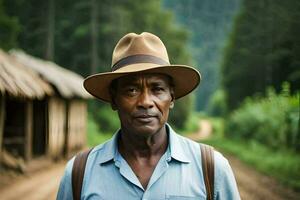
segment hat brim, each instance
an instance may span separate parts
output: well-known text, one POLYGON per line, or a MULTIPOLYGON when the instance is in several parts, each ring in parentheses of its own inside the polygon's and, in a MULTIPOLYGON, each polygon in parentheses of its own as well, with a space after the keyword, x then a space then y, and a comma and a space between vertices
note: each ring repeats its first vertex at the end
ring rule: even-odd
POLYGON ((83 84, 85 89, 93 96, 106 102, 111 102, 111 96, 110 98, 109 88, 112 81, 116 79, 130 74, 137 73, 155 73, 164 74, 172 77, 174 85, 175 85, 174 89, 175 99, 178 99, 188 94, 196 88, 199 84, 201 80, 201 74, 197 70, 192 67, 184 65, 171 65, 163 66, 150 63, 140 63, 122 67, 121 69, 111 72, 101 73, 95 74, 90 76, 85 79, 83 84))

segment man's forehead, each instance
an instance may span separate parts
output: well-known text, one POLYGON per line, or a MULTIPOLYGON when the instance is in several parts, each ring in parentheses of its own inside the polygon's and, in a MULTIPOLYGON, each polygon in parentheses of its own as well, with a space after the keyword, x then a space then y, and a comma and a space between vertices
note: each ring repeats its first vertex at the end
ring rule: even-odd
POLYGON ((171 79, 168 75, 156 73, 137 73, 133 74, 127 75, 118 79, 118 82, 127 83, 134 83, 139 81, 143 79, 146 79, 147 81, 154 82, 163 82, 170 83, 171 79))

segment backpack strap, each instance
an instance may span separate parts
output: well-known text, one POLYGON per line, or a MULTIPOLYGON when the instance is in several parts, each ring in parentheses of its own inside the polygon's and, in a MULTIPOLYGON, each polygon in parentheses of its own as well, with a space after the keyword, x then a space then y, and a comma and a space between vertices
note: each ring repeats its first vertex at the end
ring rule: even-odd
POLYGON ((77 154, 74 161, 72 171, 72 187, 73 199, 76 200, 80 200, 81 196, 81 191, 82 185, 85 169, 86 164, 89 153, 91 152, 93 148, 91 148, 77 154))
POLYGON ((204 179, 207 195, 207 200, 213 200, 214 194, 214 151, 213 147, 204 144, 200 144, 201 153, 202 163, 202 169, 204 177, 204 179))
MULTIPOLYGON (((213 200, 214 194, 214 152, 213 147, 204 144, 200 144, 202 163, 202 170, 203 172, 205 185, 207 193, 207 200, 213 200)), ((73 165, 72 172, 72 185, 73 199, 76 200, 80 200, 81 194, 82 185, 85 169, 86 164, 89 153, 91 152, 93 148, 91 148, 76 155, 73 165)))

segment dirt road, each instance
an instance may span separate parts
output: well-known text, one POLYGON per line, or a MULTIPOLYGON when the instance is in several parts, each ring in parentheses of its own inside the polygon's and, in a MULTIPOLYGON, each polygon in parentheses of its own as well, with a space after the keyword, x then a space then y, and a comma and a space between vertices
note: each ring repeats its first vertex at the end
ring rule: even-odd
POLYGON ((196 132, 188 135, 189 138, 193 140, 197 141, 208 138, 208 136, 209 138, 212 132, 212 126, 210 122, 208 121, 210 120, 199 120, 199 130, 196 132))
POLYGON ((272 200, 299 200, 300 194, 295 192, 288 188, 280 184, 275 180, 258 172, 246 165, 241 162, 237 159, 231 156, 225 155, 228 159, 233 169, 237 182, 240 194, 243 200, 267 200, 265 199, 272 200))
POLYGON ((0 188, 0 200, 18 200, 22 199, 27 200, 48 200, 55 199, 60 179, 64 171, 65 163, 61 162, 62 163, 55 164, 48 168, 42 171, 36 172, 26 176, 20 177, 15 180, 8 185, 4 187, 0 188))

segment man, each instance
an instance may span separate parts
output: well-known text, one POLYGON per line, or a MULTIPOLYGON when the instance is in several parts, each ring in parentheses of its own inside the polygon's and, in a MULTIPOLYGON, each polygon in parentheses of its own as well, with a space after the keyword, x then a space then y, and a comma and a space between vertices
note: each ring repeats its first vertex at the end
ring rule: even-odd
MULTIPOLYGON (((190 93, 200 82, 200 73, 192 67, 181 65, 170 65, 166 48, 158 37, 150 33, 143 33, 139 35, 130 32, 120 40, 114 50, 112 60, 112 72, 96 74, 85 79, 84 86, 89 93, 98 98, 111 104, 112 108, 117 111, 122 126, 116 133, 111 140, 94 148, 88 156, 81 192, 81 199, 102 199, 107 200, 122 199, 126 200, 145 199, 153 200, 168 199, 190 200, 195 199, 206 199, 207 192, 205 188, 204 177, 202 171, 200 145, 175 133, 167 123, 169 110, 173 108, 175 100, 190 93)), ((218 152, 214 152, 215 168, 215 176, 214 199, 240 199, 233 173, 227 160, 218 152)), ((72 199, 72 187, 71 177, 74 158, 68 162, 56 199, 72 199)))

